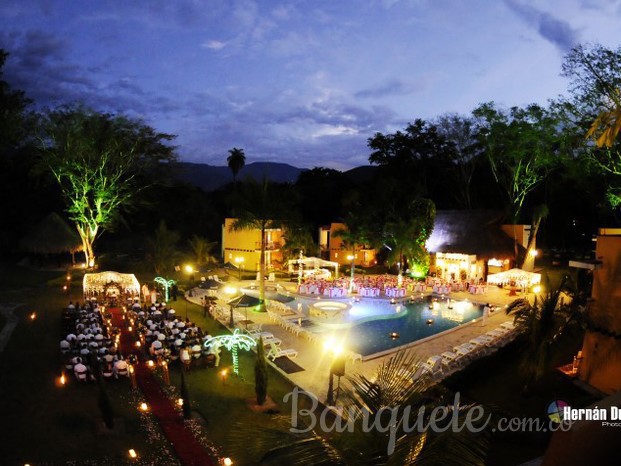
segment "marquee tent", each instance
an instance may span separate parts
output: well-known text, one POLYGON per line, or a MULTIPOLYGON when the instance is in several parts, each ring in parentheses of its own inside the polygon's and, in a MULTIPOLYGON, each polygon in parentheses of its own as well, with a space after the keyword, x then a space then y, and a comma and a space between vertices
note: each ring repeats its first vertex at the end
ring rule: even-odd
POLYGON ((96 273, 88 273, 84 275, 83 284, 84 297, 98 296, 120 296, 126 294, 133 296, 140 296, 140 285, 134 274, 126 274, 110 271, 96 273))
POLYGON ((314 269, 318 269, 324 267, 332 267, 335 271, 335 276, 338 276, 339 263, 322 259, 317 257, 302 257, 304 258, 293 259, 288 261, 288 269, 289 273, 295 273, 301 265, 305 270, 314 269))
POLYGON ((525 271, 520 269, 515 268, 506 271, 488 275, 487 280, 488 284, 506 285, 510 284, 521 287, 528 287, 540 283, 542 274, 525 271))

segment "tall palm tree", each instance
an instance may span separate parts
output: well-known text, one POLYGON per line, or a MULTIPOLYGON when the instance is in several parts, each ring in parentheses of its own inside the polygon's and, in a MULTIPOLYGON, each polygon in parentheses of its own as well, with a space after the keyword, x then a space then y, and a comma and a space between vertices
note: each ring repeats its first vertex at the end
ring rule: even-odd
POLYGON ((266 269, 265 258, 267 231, 271 229, 280 228, 284 216, 280 213, 286 210, 283 199, 279 197, 265 177, 261 184, 252 180, 243 184, 243 189, 240 199, 243 205, 238 211, 238 217, 230 226, 230 231, 253 230, 260 230, 260 234, 259 293, 261 311, 265 311, 265 281, 266 269))
POLYGON ((571 299, 576 293, 573 283, 569 275, 564 275, 557 287, 551 288, 547 279, 545 295, 540 298, 536 296, 533 303, 524 298, 513 301, 506 309, 506 315, 514 315, 514 322, 519 332, 525 335, 525 346, 522 356, 521 369, 526 378, 525 390, 529 389, 530 384, 541 378, 550 366, 553 347, 559 337, 570 324, 583 321, 584 309, 577 300, 571 299), (569 298, 568 302, 563 299, 563 295, 569 298))
POLYGON ((246 158, 243 149, 235 148, 229 150, 229 155, 227 158, 228 167, 229 167, 233 175, 235 185, 237 181, 237 175, 239 172, 245 165, 246 158))
MULTIPOLYGON (((350 431, 322 432, 319 428, 310 430, 311 425, 298 425, 296 429, 307 433, 295 433, 291 428, 291 418, 280 418, 281 428, 264 429, 259 436, 254 433, 252 445, 248 442, 249 427, 240 424, 233 430, 233 443, 240 448, 251 449, 259 464, 270 465, 290 464, 303 465, 404 465, 408 464, 425 465, 483 465, 488 442, 488 431, 471 432, 467 429, 453 430, 449 426, 453 414, 459 419, 458 424, 463 427, 465 414, 473 405, 450 405, 454 400, 434 393, 432 380, 424 375, 412 381, 404 367, 415 373, 421 362, 413 352, 400 352, 379 367, 376 377, 370 378, 359 374, 346 377, 348 384, 342 391, 344 421, 352 424, 350 431), (438 429, 406 429, 403 424, 396 425, 392 440, 390 431, 381 431, 376 428, 365 428, 365 416, 367 426, 387 426, 392 412, 396 413, 398 421, 407 416, 410 428, 418 417, 428 427, 432 409, 441 406, 447 408, 447 421, 438 423, 438 429)), ((320 413, 314 412, 315 417, 319 418, 320 413)))

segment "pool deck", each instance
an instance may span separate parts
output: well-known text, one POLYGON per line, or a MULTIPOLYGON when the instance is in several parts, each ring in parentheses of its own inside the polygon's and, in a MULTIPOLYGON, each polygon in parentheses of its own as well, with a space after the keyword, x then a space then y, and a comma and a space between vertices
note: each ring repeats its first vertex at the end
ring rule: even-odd
MULTIPOLYGON (((295 384, 304 390, 313 393, 323 402, 327 394, 331 356, 326 353, 320 340, 312 341, 292 333, 271 320, 267 313, 250 312, 248 316, 253 322, 262 324, 262 330, 271 333, 282 340, 281 349, 293 348, 299 352, 293 361, 305 370, 287 375, 277 367, 273 366, 295 384)), ((504 308, 507 304, 526 295, 521 294, 510 296, 508 290, 488 286, 487 294, 473 295, 467 292, 450 293, 450 297, 455 300, 467 299, 472 302, 489 303, 501 309, 491 314, 489 318, 462 325, 450 330, 414 343, 410 348, 424 361, 430 356, 449 351, 454 347, 497 327, 502 323, 513 318, 505 315, 504 308)), ((379 366, 395 354, 390 354, 361 362, 346 361, 346 374, 360 373, 370 378, 375 375, 379 366)), ((296 283, 282 281, 277 283, 295 297, 296 283)), ((190 298, 194 302, 200 303, 200 298, 190 298)), ((244 309, 238 309, 243 315, 244 309)), ((246 282, 238 284, 243 286, 246 282)), ((421 296, 418 292, 415 296, 421 296)))

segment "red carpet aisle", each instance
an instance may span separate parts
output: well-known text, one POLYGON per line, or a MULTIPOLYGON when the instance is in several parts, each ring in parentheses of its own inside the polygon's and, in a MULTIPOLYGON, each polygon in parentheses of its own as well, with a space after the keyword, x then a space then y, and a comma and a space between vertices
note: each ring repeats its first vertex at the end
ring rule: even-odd
MULTIPOLYGON (((159 383, 149 368, 143 363, 138 363, 135 368, 137 382, 140 389, 143 393, 152 412, 158 420, 164 434, 171 443, 174 450, 182 464, 188 466, 214 466, 218 463, 207 452, 184 423, 181 415, 175 408, 161 388, 159 383)), ((123 311, 118 308, 111 308, 113 326, 121 328, 121 350, 125 356, 134 351, 134 343, 130 334, 127 329, 127 322, 123 318, 123 311)))

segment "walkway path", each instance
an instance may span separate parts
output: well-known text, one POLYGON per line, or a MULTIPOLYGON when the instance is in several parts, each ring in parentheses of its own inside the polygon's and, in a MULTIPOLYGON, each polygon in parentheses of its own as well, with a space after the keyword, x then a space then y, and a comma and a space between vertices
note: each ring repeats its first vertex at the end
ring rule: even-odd
MULTIPOLYGON (((186 466, 211 466, 217 464, 195 437, 185 423, 181 415, 175 408, 172 401, 167 397, 153 373, 143 362, 138 362, 135 366, 136 379, 139 387, 146 399, 151 411, 157 419, 164 434, 171 444, 181 463, 186 466)), ((123 311, 118 308, 111 308, 113 326, 121 328, 121 348, 125 353, 134 352, 134 343, 128 329, 127 321, 123 319, 123 311)))

